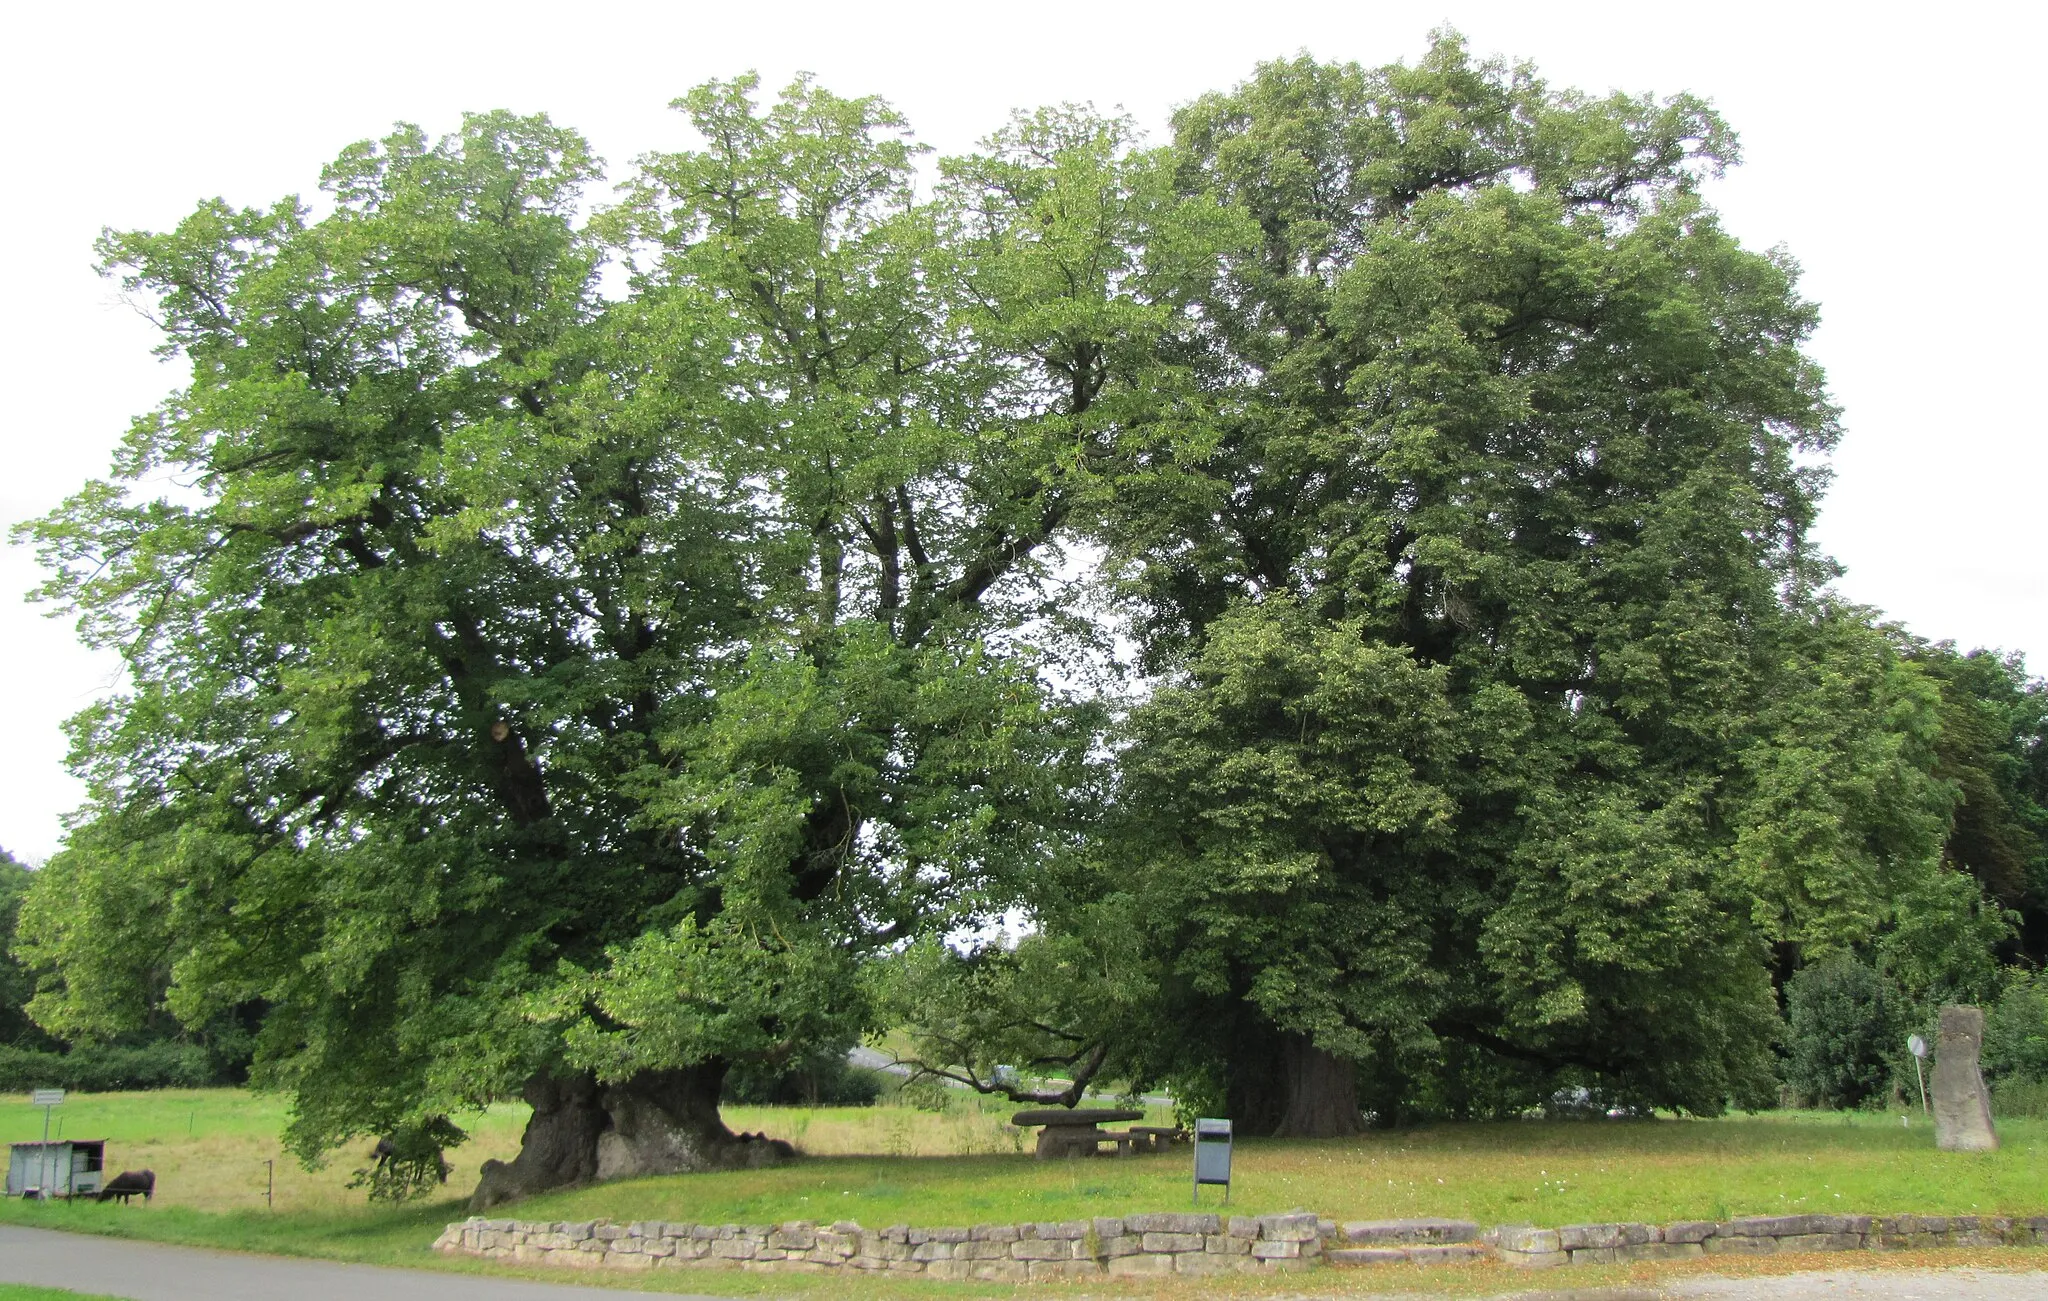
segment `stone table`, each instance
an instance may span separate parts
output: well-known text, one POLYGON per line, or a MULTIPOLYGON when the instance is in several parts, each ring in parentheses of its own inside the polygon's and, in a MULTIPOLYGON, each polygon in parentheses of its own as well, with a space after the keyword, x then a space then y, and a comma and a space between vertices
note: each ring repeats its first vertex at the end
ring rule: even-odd
POLYGON ((1042 1126, 1034 1152, 1038 1159, 1080 1155, 1094 1155, 1103 1136, 1098 1127, 1102 1124, 1140 1120, 1145 1117, 1142 1111, 1107 1108, 1047 1108, 1021 1111, 1012 1116, 1011 1123, 1020 1127, 1042 1126))

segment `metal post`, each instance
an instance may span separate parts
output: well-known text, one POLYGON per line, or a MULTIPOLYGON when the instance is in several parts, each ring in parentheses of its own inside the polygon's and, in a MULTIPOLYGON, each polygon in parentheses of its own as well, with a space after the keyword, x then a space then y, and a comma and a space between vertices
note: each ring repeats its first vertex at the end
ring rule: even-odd
POLYGON ((267 1209, 274 1209, 274 1159, 267 1159, 265 1163, 267 1168, 266 1205, 267 1209))
POLYGON ((49 1186, 51 1174, 50 1155, 50 1125, 53 1107, 46 1103, 42 1146, 40 1150, 40 1188, 42 1200, 48 1200, 50 1192, 49 1186))
POLYGON ((1928 1046, 1924 1038, 1917 1033, 1909 1036, 1908 1047, 1915 1060, 1917 1077, 1923 1104, 1923 1116, 1927 1115, 1929 1111, 1923 1064, 1928 1051, 1928 1046))

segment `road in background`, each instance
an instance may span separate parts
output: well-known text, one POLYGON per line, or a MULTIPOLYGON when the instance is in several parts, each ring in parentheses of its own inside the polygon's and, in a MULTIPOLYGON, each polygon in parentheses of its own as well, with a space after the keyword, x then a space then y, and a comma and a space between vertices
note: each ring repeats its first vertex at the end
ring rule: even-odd
POLYGON ((467 1275, 222 1252, 12 1226, 0 1225, 0 1281, 105 1293, 132 1301, 357 1301, 611 1301, 637 1296, 674 1301, 720 1301, 711 1297, 570 1286, 467 1275))

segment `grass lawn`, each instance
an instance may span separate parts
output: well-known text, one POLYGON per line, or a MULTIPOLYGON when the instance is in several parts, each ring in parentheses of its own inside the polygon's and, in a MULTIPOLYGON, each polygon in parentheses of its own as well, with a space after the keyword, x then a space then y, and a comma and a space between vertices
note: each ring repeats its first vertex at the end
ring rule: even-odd
MULTIPOLYGON (((1604 1220, 1662 1221, 1804 1211, 2048 1214, 2048 1119, 2001 1119, 2002 1150, 1980 1155, 1938 1153, 1922 1119, 1902 1127, 1899 1115, 1772 1113, 1710 1121, 1532 1122, 1435 1126, 1332 1142, 1240 1141, 1230 1209, 1255 1214, 1301 1207, 1340 1219, 1432 1215, 1548 1225, 1604 1220)), ((497 1212, 525 1219, 643 1219, 756 1223, 798 1219, 949 1225, 1178 1209, 1189 1205, 1188 1149, 1127 1159, 1037 1163, 1000 1108, 961 1098, 943 1115, 901 1108, 729 1109, 729 1124, 796 1141, 812 1158, 782 1169, 629 1181, 547 1195, 497 1212)), ((277 1150, 282 1102, 229 1089, 75 1096, 62 1109, 67 1135, 108 1138, 110 1168, 155 1168, 159 1193, 152 1206, 0 1204, 0 1220, 242 1250, 479 1271, 480 1263, 434 1259, 426 1245, 461 1209, 482 1158, 512 1155, 525 1114, 512 1106, 463 1122, 477 1137, 459 1151, 448 1197, 400 1208, 370 1207, 344 1185, 362 1153, 346 1151, 321 1171, 304 1172, 277 1150), (264 1207, 265 1158, 278 1160, 275 1210, 264 1207)), ((793 1276, 693 1272, 683 1276, 630 1276, 619 1285, 746 1295, 817 1293, 833 1282, 793 1276)), ((1398 1285, 1461 1293, 1514 1283, 1492 1267, 1404 1272, 1398 1285)), ((1008 1288, 899 1281, 862 1286, 869 1296, 1008 1295, 1008 1288)), ((22 1104, 0 1104, 0 1141, 39 1137, 41 1114, 22 1104)), ((1937 1255, 2041 1268, 2048 1251, 1937 1255)), ((1579 1268, 1574 1285, 1639 1278, 1641 1267, 1579 1268)), ((1340 1295, 1359 1274, 1318 1275, 1317 1291, 1340 1295)), ((1281 1281, 1242 1280, 1226 1290, 1253 1295, 1281 1281)), ((1739 1265, 1720 1259, 1716 1270, 1784 1267, 1739 1265)), ((1203 1190, 1204 1208, 1220 1204, 1216 1189, 1203 1190)))
POLYGON ((87 1294, 61 1289, 5 1283, 0 1283, 0 1301, 121 1301, 101 1294, 87 1294))

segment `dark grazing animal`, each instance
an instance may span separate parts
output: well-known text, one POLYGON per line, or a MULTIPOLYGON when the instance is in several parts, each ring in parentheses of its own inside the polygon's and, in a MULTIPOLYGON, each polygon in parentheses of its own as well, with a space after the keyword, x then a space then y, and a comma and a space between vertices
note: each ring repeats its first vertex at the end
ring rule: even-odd
POLYGON ((140 1171, 124 1171, 105 1184, 96 1195, 96 1201, 103 1202, 118 1197, 125 1205, 132 1196, 141 1194, 147 1202, 153 1198, 155 1175, 153 1170, 145 1169, 140 1171))

